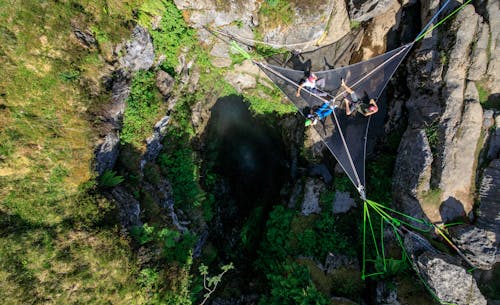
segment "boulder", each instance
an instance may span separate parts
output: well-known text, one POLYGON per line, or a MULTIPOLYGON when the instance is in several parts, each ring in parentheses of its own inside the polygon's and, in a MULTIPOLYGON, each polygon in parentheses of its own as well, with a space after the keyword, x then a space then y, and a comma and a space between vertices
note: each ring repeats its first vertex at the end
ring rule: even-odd
POLYGON ((242 64, 235 65, 233 70, 228 72, 225 77, 225 80, 230 84, 240 93, 247 89, 251 89, 256 87, 257 82, 256 78, 263 77, 263 75, 259 68, 255 65, 249 60, 245 60, 242 64))
POLYGON ((435 293, 441 302, 453 303, 459 305, 487 305, 486 300, 479 290, 476 282, 472 275, 467 272, 464 268, 458 265, 449 257, 444 255, 425 252, 414 261, 416 267, 428 285, 435 293))
POLYGON ((130 72, 135 72, 141 70, 147 70, 153 65, 155 56, 154 49, 151 37, 146 29, 140 26, 136 26, 133 30, 132 35, 132 39, 126 43, 125 48, 125 55, 120 58, 119 61, 121 68, 126 70, 130 72))
POLYGON ((348 212, 351 208, 356 207, 356 203, 353 198, 350 197, 350 193, 346 192, 336 191, 335 194, 335 198, 333 202, 332 209, 333 214, 339 214, 348 212))
POLYGON ((396 0, 383 0, 379 1, 373 0, 349 0, 348 4, 349 14, 351 20, 360 21, 358 22, 366 21, 385 12, 393 5, 396 0))
POLYGON ((157 71, 156 80, 156 85, 163 97, 167 98, 168 97, 169 97, 171 92, 172 92, 175 80, 174 79, 171 75, 166 72, 162 70, 157 71))
POLYGON ((377 282, 376 291, 376 304, 381 305, 399 305, 401 304, 398 300, 396 285, 393 284, 395 283, 388 283, 384 281, 379 281, 377 282))
POLYGON ((307 178, 305 183, 304 198, 301 208, 301 214, 305 216, 312 214, 316 214, 321 212, 320 201, 320 193, 326 188, 323 182, 317 179, 307 178))

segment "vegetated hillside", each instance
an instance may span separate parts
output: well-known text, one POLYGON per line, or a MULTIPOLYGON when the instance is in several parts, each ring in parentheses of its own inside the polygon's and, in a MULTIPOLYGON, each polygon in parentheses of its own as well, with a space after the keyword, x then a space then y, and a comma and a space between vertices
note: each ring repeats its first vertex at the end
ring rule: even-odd
MULTIPOLYGON (((498 298, 495 284, 487 282, 479 293, 473 278, 451 260, 452 251, 426 235, 445 255, 427 258, 457 272, 468 285, 462 289, 439 286, 450 282, 420 261, 422 272, 434 280, 430 294, 405 260, 392 233, 376 232, 389 238, 385 248, 393 259, 383 266, 371 243, 371 272, 387 271, 371 280, 361 281, 362 236, 361 231, 362 203, 353 198, 356 192, 344 174, 334 172, 335 163, 311 129, 306 130, 295 109, 251 62, 201 26, 217 26, 246 37, 282 39, 276 44, 297 43, 310 36, 315 43, 341 39, 338 44, 305 58, 260 44, 248 51, 255 58, 286 62, 313 59, 315 67, 328 63, 331 54, 343 53, 349 59, 370 57, 387 49, 390 27, 396 44, 403 39, 402 28, 415 26, 399 18, 429 3, 408 4, 365 1, 356 4, 324 0, 320 4, 324 10, 308 10, 302 2, 278 0, 240 2, 163 0, 127 1, 60 1, 23 4, 0 0, 0 65, 0 296, 6 304, 42 303, 131 304, 351 304, 363 302, 382 303, 395 299, 405 304, 427 304, 456 297, 452 292, 463 291, 482 305, 483 293, 493 299, 498 298), (266 182, 270 168, 281 171, 271 183, 266 182), (332 214, 338 204, 346 204, 351 211, 332 214), (243 103, 244 107, 229 107, 227 103, 243 103), (337 23, 338 29, 323 32, 337 23), (344 36, 351 26, 353 32, 344 36)), ((420 98, 432 91, 436 74, 404 86, 396 84, 388 89, 389 118, 384 139, 378 140, 366 172, 372 200, 390 203, 393 170, 400 138, 403 152, 427 141, 413 141, 411 135, 427 136, 433 150, 439 149, 435 116, 429 124, 404 113, 406 99, 408 109, 427 99, 420 98), (411 132, 415 126, 426 131, 411 132)), ((413 192, 412 185, 401 188, 421 172, 398 169, 397 191, 413 192)), ((463 49, 451 35, 438 44, 433 36, 434 47, 463 49)), ((412 154, 398 155, 401 168, 415 168, 412 154)), ((408 70, 419 70, 427 50, 424 46, 408 70)), ((480 101, 491 96, 486 79, 481 79, 480 101)), ((441 66, 435 70, 446 72, 448 52, 441 50, 441 66)), ((461 18, 476 16, 471 7, 461 18)), ((431 189, 426 198, 443 195, 431 189)), ((315 49, 309 40, 303 49, 315 49)), ((407 77, 404 72, 395 77, 400 81, 407 77)), ((431 98, 437 104, 443 96, 431 98)), ((456 76, 463 83, 465 76, 456 76)))
POLYGON ((0 66, 0 297, 4 304, 142 303, 144 298, 136 280, 137 272, 128 241, 120 237, 113 206, 98 193, 92 167, 95 135, 89 115, 89 110, 107 102, 109 98, 101 83, 106 54, 112 51, 113 45, 130 35, 129 23, 133 17, 133 11, 139 3, 135 1, 13 1, 1 0, 0 5, 0 66), (86 45, 75 36, 74 32, 79 30, 85 35, 96 38, 86 45))

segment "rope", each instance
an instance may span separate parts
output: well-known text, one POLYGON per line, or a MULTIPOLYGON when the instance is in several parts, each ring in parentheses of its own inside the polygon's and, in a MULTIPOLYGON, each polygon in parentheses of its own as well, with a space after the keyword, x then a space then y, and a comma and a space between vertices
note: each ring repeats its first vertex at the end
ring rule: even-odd
POLYGON ((444 9, 449 3, 452 0, 447 0, 447 1, 434 15, 426 25, 416 37, 417 37, 415 41, 416 41, 418 37, 420 37, 424 32, 425 34, 427 30, 438 16, 444 9))
MULTIPOLYGON (((468 4, 473 0, 468 0, 465 2, 451 13, 441 20, 435 25, 430 28, 423 33, 419 34, 415 40, 414 39, 414 43, 420 40, 426 36, 426 34, 432 31, 443 23, 451 17, 461 10, 468 4)), ((431 22, 425 27, 429 26, 432 21, 431 22)))
POLYGON ((318 39, 310 40, 310 41, 291 44, 280 44, 267 42, 244 37, 240 36, 236 34, 232 34, 222 31, 216 29, 212 29, 205 27, 205 29, 212 31, 225 36, 231 38, 238 40, 248 45, 250 44, 248 42, 256 44, 260 44, 267 45, 272 47, 281 48, 289 48, 299 46, 306 46, 310 44, 314 44, 321 41, 324 35, 325 31, 324 29, 322 32, 322 36, 318 39))

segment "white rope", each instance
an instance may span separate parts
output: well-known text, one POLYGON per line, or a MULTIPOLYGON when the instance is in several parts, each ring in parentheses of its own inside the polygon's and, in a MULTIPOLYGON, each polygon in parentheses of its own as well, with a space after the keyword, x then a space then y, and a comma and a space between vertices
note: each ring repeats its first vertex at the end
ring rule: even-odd
POLYGON ((316 43, 317 42, 323 37, 324 30, 323 29, 322 34, 319 39, 312 40, 304 42, 297 43, 291 44, 279 44, 256 40, 240 36, 236 34, 230 34, 220 30, 207 28, 209 30, 225 36, 231 38, 236 38, 241 41, 244 41, 254 43, 262 44, 278 48, 286 48, 300 46, 305 46, 316 43))

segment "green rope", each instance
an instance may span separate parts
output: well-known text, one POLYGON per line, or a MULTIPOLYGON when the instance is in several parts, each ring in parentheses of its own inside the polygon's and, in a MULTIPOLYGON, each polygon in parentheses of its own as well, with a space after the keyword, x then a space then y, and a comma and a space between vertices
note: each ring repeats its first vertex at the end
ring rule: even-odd
POLYGON ((245 59, 252 60, 252 59, 251 55, 240 46, 233 40, 230 44, 231 45, 231 49, 236 52, 240 53, 245 59))
POLYGON ((469 0, 465 2, 451 13, 441 20, 435 25, 431 27, 426 31, 417 37, 414 41, 415 42, 419 41, 420 40, 425 37, 426 34, 432 31, 458 12, 458 11, 462 10, 465 6, 471 2, 473 0, 469 0))

